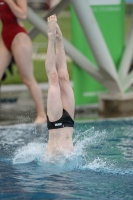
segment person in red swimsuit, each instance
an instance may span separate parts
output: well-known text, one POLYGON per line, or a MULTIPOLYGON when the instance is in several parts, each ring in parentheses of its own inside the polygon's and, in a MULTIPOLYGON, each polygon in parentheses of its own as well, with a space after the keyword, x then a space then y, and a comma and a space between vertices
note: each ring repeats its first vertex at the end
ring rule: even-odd
POLYGON ((0 0, 0 19, 2 23, 2 30, 0 38, 0 81, 2 77, 13 56, 17 65, 19 73, 22 79, 22 80, 27 86, 32 96, 35 103, 37 112, 37 116, 35 120, 35 123, 43 123, 47 121, 46 119, 46 115, 44 110, 44 106, 43 102, 42 93, 34 77, 33 71, 32 54, 32 43, 25 29, 24 29, 22 21, 26 19, 27 15, 27 4, 26 0, 0 0))

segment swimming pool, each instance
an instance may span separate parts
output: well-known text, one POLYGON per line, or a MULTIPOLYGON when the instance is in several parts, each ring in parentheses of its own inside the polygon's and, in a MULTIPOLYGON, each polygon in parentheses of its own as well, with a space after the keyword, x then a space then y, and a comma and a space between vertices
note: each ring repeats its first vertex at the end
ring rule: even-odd
POLYGON ((74 142, 75 150, 74 154, 55 163, 51 163, 43 160, 47 141, 48 134, 46 126, 36 126, 32 124, 25 124, 2 127, 0 127, 0 199, 55 199, 76 199, 99 200, 133 200, 133 119, 123 120, 111 120, 92 122, 76 123, 74 133, 74 142))

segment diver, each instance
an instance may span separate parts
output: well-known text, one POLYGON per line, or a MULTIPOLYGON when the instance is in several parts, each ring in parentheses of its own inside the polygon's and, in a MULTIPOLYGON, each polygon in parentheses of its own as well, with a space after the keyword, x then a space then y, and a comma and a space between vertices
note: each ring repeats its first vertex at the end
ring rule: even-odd
POLYGON ((62 34, 60 29, 57 23, 57 20, 56 15, 51 15, 48 19, 48 46, 46 59, 45 66, 48 79, 49 86, 48 87, 47 110, 47 126, 49 131, 49 135, 48 144, 46 150, 46 155, 62 155, 70 153, 74 151, 73 143, 72 138, 74 123, 75 102, 74 98, 74 94, 71 85, 69 81, 69 75, 67 69, 66 59, 65 54, 62 38, 62 34))

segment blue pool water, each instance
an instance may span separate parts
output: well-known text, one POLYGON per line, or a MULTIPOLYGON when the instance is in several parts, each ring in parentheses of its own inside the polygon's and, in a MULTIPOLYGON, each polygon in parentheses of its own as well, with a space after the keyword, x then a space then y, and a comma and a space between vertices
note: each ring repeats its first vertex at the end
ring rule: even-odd
POLYGON ((14 125, 12 126, 0 127, 0 199, 29 199, 62 199, 76 199, 99 200, 133 200, 133 119, 128 119, 126 120, 118 120, 84 123, 77 123, 75 126, 74 135, 73 137, 75 149, 74 153, 69 157, 63 158, 52 163, 47 160, 44 156, 48 135, 46 125, 41 126, 37 126, 30 124, 14 125))

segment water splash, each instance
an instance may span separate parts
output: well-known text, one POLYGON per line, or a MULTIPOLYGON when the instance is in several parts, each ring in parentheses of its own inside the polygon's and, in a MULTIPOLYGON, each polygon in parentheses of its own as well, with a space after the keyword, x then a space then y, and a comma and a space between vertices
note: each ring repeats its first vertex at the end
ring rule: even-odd
POLYGON ((13 159, 13 164, 22 164, 29 163, 35 160, 39 160, 39 159, 41 160, 45 151, 46 147, 46 144, 40 143, 30 143, 27 145, 22 147, 16 151, 13 159))
MULTIPOLYGON (((116 173, 123 174, 128 174, 133 175, 133 170, 130 166, 126 168, 125 166, 121 166, 117 158, 117 154, 119 153, 118 157, 122 159, 124 159, 121 154, 123 152, 115 152, 115 148, 112 149, 111 142, 111 141, 115 142, 113 141, 115 140, 110 140, 115 137, 106 131, 108 130, 101 129, 103 130, 95 130, 97 129, 93 127, 89 128, 86 128, 86 130, 82 127, 83 130, 77 129, 74 134, 75 135, 73 140, 74 142, 74 152, 71 154, 67 155, 67 154, 63 157, 59 157, 54 160, 50 160, 50 159, 44 156, 45 154, 47 143, 35 142, 29 143, 15 151, 15 153, 13 157, 13 164, 24 164, 28 163, 35 162, 37 163, 38 167, 41 167, 41 169, 50 173, 60 173, 65 171, 78 170, 92 170, 96 172, 118 174, 116 173), (114 153, 114 158, 113 155, 109 156, 107 155, 111 153, 109 152, 114 153), (106 142, 109 141, 108 143, 106 142), (109 144, 110 146, 107 145, 109 144)), ((116 132, 112 132, 113 135, 116 132)))

